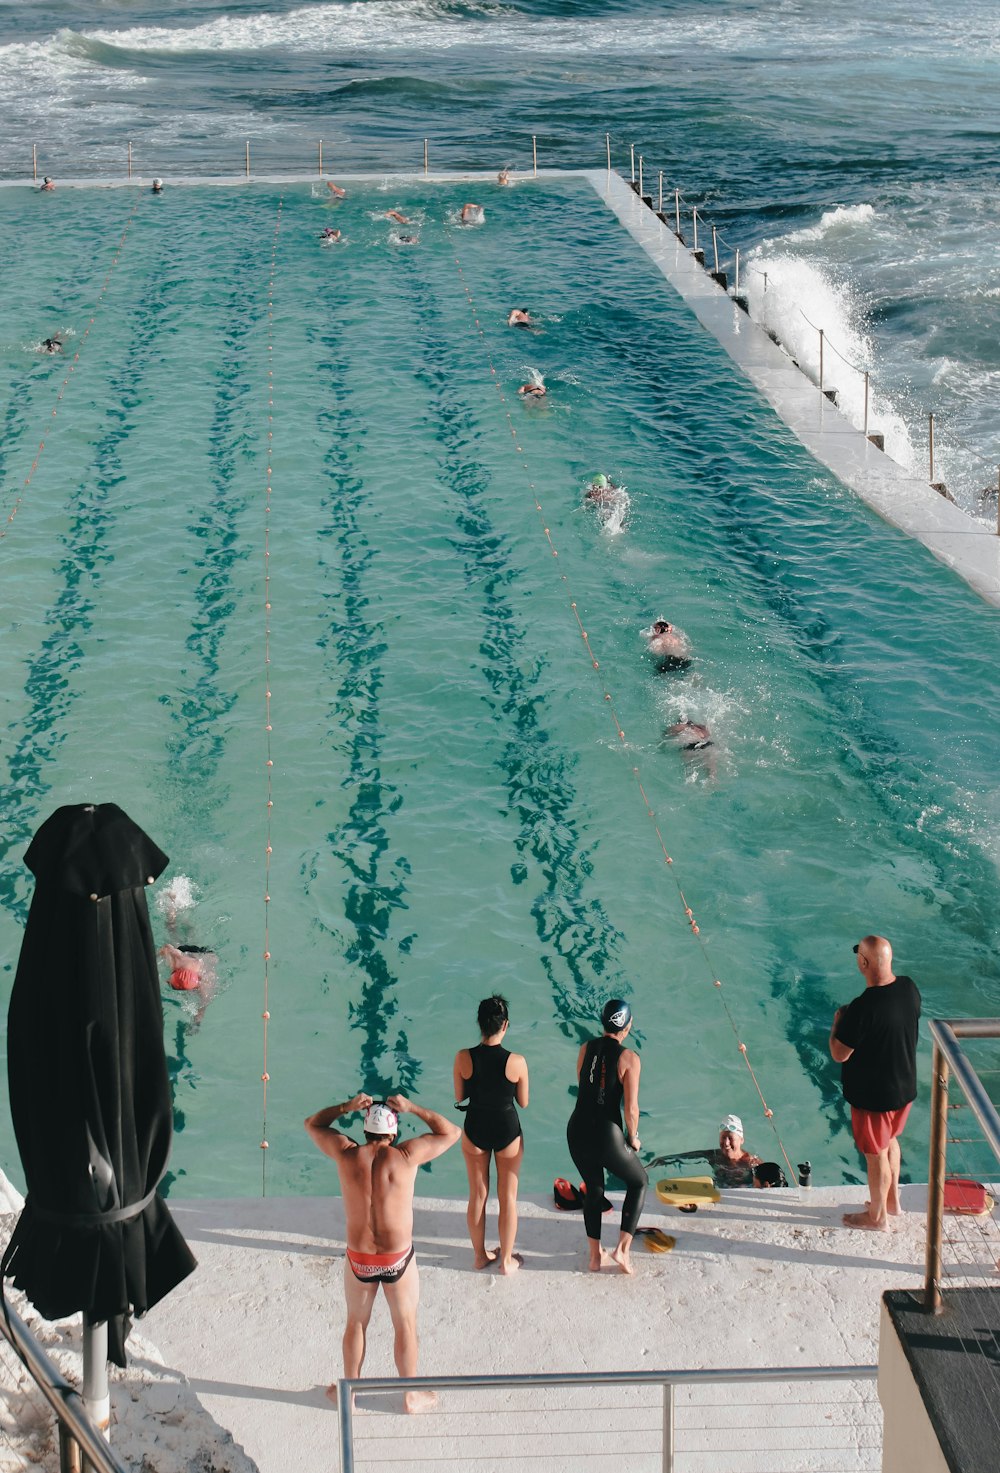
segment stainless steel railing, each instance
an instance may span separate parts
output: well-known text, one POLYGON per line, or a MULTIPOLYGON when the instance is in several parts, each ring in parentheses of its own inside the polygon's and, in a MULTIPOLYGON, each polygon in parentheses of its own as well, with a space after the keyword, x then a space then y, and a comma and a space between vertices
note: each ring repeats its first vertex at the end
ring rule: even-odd
MULTIPOLYGON (((811 1366, 590 1373, 534 1373, 499 1375, 344 1379, 338 1382, 341 1457, 339 1473, 355 1473, 355 1454, 353 1393, 367 1392, 487 1388, 491 1390, 563 1387, 589 1389, 602 1386, 662 1388, 662 1473, 675 1473, 675 1388, 745 1382, 785 1384, 792 1381, 871 1380, 877 1376, 877 1365, 851 1366, 811 1366)), ((475 1460, 463 1455, 455 1464, 466 1469, 475 1468, 475 1460)))
POLYGON ((79 1473, 81 1450, 87 1466, 101 1473, 130 1473, 124 1464, 116 1455, 87 1415, 81 1395, 57 1369, 35 1336, 6 1300, 0 1310, 0 1333, 6 1339, 53 1410, 58 1420, 60 1448, 60 1473, 79 1473))
POLYGON ((924 1295, 924 1308, 933 1313, 940 1312, 942 1305, 944 1186, 946 1171, 949 1077, 953 1073, 982 1130, 986 1141, 1000 1165, 1000 1116, 960 1043, 963 1038, 987 1039, 1000 1037, 1000 1019, 930 1020, 930 1029, 933 1041, 931 1127, 924 1295))

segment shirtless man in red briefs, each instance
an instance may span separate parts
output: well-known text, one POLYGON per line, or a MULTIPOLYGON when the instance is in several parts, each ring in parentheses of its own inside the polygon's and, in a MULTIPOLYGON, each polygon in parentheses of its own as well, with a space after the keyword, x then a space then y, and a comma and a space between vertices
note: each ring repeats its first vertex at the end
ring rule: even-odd
MULTIPOLYGON (((413 1248, 413 1197, 417 1168, 439 1156, 461 1139, 461 1131, 439 1114, 416 1105, 400 1094, 383 1103, 359 1093, 351 1100, 319 1111, 303 1122, 312 1140, 337 1166, 345 1209, 347 1244, 344 1278, 347 1320, 343 1341, 344 1377, 359 1377, 365 1354, 366 1331, 380 1283, 384 1290, 394 1329, 394 1361, 401 1377, 417 1375, 418 1349, 416 1318, 419 1295, 418 1270, 413 1248), (364 1145, 330 1127, 340 1117, 364 1110, 364 1145), (428 1127, 428 1132, 396 1145, 399 1114, 412 1113, 428 1127)), ((435 1392, 408 1391, 403 1399, 407 1413, 427 1411, 437 1403, 435 1392)), ((326 1393, 335 1401, 337 1389, 335 1382, 326 1393)))

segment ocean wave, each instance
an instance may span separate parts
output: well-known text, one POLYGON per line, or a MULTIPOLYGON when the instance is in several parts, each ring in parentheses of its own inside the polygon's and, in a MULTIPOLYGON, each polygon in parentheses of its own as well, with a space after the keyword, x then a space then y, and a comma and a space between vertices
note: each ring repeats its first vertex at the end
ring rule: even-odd
POLYGON ((791 232, 783 238, 785 245, 822 241, 831 234, 846 232, 862 225, 867 226, 873 221, 875 214, 874 206, 862 203, 851 206, 838 206, 823 213, 818 224, 791 232))

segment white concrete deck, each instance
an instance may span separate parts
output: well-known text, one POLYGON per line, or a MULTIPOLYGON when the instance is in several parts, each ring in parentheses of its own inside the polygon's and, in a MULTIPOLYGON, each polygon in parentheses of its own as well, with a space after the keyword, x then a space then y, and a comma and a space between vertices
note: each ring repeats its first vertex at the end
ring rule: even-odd
POLYGON ((1000 606, 1000 536, 950 502, 878 449, 829 401, 764 330, 743 313, 697 261, 619 175, 598 170, 586 172, 594 188, 708 330, 812 454, 886 520, 921 542, 941 561, 948 565, 987 601, 1000 606))

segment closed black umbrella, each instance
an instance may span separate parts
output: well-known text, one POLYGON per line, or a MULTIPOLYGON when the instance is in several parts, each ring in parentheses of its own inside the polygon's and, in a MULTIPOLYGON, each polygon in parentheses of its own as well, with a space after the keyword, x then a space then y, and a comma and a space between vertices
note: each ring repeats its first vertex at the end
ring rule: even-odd
POLYGON ((26 1201, 0 1268, 48 1320, 83 1311, 87 1322, 109 1321, 109 1359, 124 1367, 129 1312, 143 1313, 192 1271, 196 1263, 156 1188, 167 1166, 172 1134, 171 1097, 164 1050, 162 1003, 145 890, 168 864, 166 857, 116 804, 62 806, 38 829, 24 859, 36 881, 8 1013, 8 1075, 12 1115, 27 1188, 26 1201))

